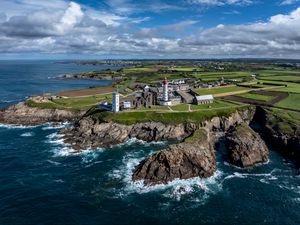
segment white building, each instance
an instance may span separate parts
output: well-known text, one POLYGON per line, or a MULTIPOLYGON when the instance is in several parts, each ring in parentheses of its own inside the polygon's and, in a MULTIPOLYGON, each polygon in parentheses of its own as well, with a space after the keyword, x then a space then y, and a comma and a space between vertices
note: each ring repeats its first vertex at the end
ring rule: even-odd
POLYGON ((130 109, 131 107, 131 102, 129 101, 124 101, 123 104, 123 108, 126 109, 130 109))
POLYGON ((214 102, 214 98, 213 95, 203 95, 199 96, 196 96, 197 105, 198 104, 210 104, 214 102))
POLYGON ((166 101, 167 103, 168 99, 168 80, 165 78, 162 83, 163 85, 163 101, 166 101))
POLYGON ((112 94, 112 111, 115 112, 119 112, 120 108, 120 106, 119 93, 115 92, 112 94))
POLYGON ((173 104, 171 103, 173 102, 169 101, 169 96, 168 91, 169 93, 168 85, 169 83, 167 79, 165 78, 162 83, 163 85, 163 96, 161 102, 160 100, 160 105, 165 106, 169 106, 173 104))

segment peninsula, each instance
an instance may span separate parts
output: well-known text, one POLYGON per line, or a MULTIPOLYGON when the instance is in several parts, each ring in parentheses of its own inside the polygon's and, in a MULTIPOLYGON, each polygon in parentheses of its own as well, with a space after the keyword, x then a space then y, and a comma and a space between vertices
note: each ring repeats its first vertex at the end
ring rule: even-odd
MULTIPOLYGON (((111 69, 59 76, 59 79, 108 79, 113 82, 107 87, 93 87, 82 90, 65 91, 60 93, 31 97, 22 102, 0 111, 0 122, 21 125, 36 125, 48 122, 72 122, 73 126, 61 130, 65 143, 70 144, 76 153, 89 148, 109 147, 122 143, 131 138, 135 138, 149 142, 154 141, 170 141, 169 147, 144 159, 133 172, 132 177, 134 181, 143 180, 146 185, 166 183, 175 179, 185 179, 197 176, 205 178, 213 175, 216 169, 215 146, 221 135, 226 141, 228 162, 238 167, 252 167, 268 161, 269 146, 273 146, 285 157, 293 161, 296 167, 300 169, 300 75, 299 64, 285 61, 205 61, 189 60, 183 61, 148 61, 123 62, 124 69, 111 69)), ((115 64, 121 65, 119 61, 115 64)))

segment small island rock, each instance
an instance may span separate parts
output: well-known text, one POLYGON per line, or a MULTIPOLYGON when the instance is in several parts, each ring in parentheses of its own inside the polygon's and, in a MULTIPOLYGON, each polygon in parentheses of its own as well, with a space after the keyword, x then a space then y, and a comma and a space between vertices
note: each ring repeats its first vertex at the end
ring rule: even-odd
POLYGON ((243 124, 238 125, 229 131, 226 136, 226 144, 229 154, 229 159, 230 163, 236 166, 244 168, 245 167, 249 167, 254 166, 259 163, 263 163, 267 161, 269 153, 268 149, 265 143, 258 134, 251 129, 247 124, 243 123, 243 124))
POLYGON ((194 177, 199 177, 206 178, 212 176, 216 169, 216 162, 214 150, 211 144, 208 131, 203 129, 199 129, 190 137, 180 144, 175 144, 170 146, 166 149, 156 153, 145 159, 136 167, 132 177, 133 181, 142 180, 147 185, 164 184, 178 178, 181 179, 186 179, 194 177))

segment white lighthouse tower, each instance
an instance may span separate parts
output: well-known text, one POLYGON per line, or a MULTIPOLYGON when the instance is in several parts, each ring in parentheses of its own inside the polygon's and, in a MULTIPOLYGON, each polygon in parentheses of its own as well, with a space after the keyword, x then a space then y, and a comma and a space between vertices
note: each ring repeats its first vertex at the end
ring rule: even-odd
POLYGON ((119 94, 118 92, 114 92, 112 95, 112 111, 115 112, 119 112, 120 107, 119 98, 119 94))
POLYGON ((167 102, 169 100, 168 95, 168 81, 166 77, 165 78, 162 83, 163 85, 163 101, 167 102))
POLYGON ((168 106, 172 105, 171 101, 169 101, 168 87, 168 83, 169 83, 166 77, 165 78, 162 83, 163 85, 163 94, 162 98, 160 102, 160 105, 168 106))

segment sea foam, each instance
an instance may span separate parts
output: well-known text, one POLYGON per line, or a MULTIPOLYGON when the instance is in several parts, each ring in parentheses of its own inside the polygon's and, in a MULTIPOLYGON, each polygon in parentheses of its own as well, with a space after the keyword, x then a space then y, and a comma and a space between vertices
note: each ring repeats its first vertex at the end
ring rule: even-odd
POLYGON ((31 137, 35 135, 35 133, 33 132, 26 132, 20 135, 22 137, 31 137))
POLYGON ((6 124, 0 123, 0 128, 15 129, 30 129, 38 127, 40 125, 32 126, 16 125, 14 124, 6 124))
MULTIPOLYGON (((147 156, 141 156, 141 151, 137 151, 133 153, 131 152, 125 155, 122 160, 122 165, 118 169, 114 169, 109 175, 111 177, 117 179, 121 179, 124 185, 123 189, 120 191, 119 196, 125 196, 134 193, 145 194, 151 192, 161 192, 162 196, 178 201, 184 196, 194 195, 195 193, 202 192, 202 194, 200 194, 191 200, 201 203, 205 203, 207 198, 212 194, 216 193, 222 189, 222 185, 220 181, 222 174, 221 170, 217 170, 212 177, 204 179, 197 177, 182 180, 180 179, 176 179, 166 184, 149 185, 145 185, 142 180, 138 181, 132 181, 132 176, 134 168, 147 156)), ((147 154, 150 155, 154 153, 152 152, 147 154)))
POLYGON ((48 123, 44 124, 44 127, 42 127, 42 130, 47 130, 60 129, 64 128, 70 125, 70 123, 68 122, 64 122, 62 123, 57 123, 59 124, 55 123, 48 123))

